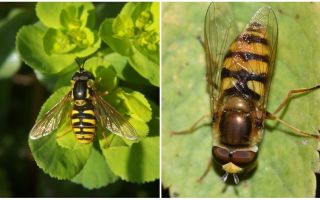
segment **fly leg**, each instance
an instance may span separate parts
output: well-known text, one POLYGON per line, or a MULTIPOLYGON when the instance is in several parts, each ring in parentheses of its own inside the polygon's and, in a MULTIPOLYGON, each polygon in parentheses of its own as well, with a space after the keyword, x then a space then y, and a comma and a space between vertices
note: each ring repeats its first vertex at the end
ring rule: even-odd
POLYGON ((266 118, 272 120, 276 120, 276 121, 293 130, 294 134, 301 136, 308 137, 312 137, 318 139, 320 139, 320 135, 319 134, 309 133, 305 131, 301 130, 286 122, 281 119, 277 116, 276 115, 278 112, 282 110, 289 101, 291 96, 294 94, 302 94, 313 91, 313 90, 320 89, 320 84, 319 84, 315 86, 314 87, 298 89, 290 90, 287 95, 275 111, 272 113, 267 112, 266 118))
POLYGON ((314 87, 298 89, 294 89, 289 91, 287 95, 283 100, 276 110, 272 113, 274 115, 283 109, 285 105, 289 102, 290 98, 293 94, 302 94, 313 91, 313 90, 320 89, 320 84, 319 84, 315 86, 314 87))
POLYGON ((318 139, 320 139, 320 135, 318 134, 310 133, 297 128, 290 124, 284 121, 275 115, 274 115, 271 113, 267 112, 266 118, 271 120, 275 120, 288 128, 292 130, 294 134, 305 137, 312 137, 318 139))
POLYGON ((176 131, 171 132, 171 135, 184 135, 193 133, 195 130, 202 126, 203 125, 198 126, 199 123, 206 118, 210 117, 210 115, 206 114, 202 116, 201 116, 191 127, 186 130, 176 132, 176 131))
POLYGON ((203 181, 203 180, 207 175, 212 167, 212 160, 213 162, 212 158, 213 157, 211 157, 208 162, 207 167, 204 172, 198 180, 197 178, 197 182, 200 183, 203 181))
MULTIPOLYGON (((98 95, 103 96, 110 94, 109 93, 109 91, 105 90, 107 91, 101 92, 97 92, 98 95)), ((95 82, 95 85, 99 85, 99 84, 101 81, 101 77, 98 77, 95 82)))
POLYGON ((205 50, 205 44, 203 38, 201 36, 197 36, 197 39, 200 43, 204 50, 205 50))
POLYGON ((113 133, 110 137, 112 138, 110 140, 108 139, 105 132, 103 131, 102 130, 102 134, 105 140, 105 143, 104 148, 106 148, 110 147, 110 145, 112 141, 113 140, 115 135, 113 133))

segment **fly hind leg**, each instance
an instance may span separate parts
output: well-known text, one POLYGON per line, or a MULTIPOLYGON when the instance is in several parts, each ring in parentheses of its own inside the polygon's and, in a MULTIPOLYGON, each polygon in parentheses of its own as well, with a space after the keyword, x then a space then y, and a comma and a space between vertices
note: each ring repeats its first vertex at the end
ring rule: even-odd
POLYGON ((106 148, 110 147, 111 143, 113 140, 115 136, 116 135, 112 134, 111 135, 109 140, 105 132, 106 131, 102 131, 102 135, 105 141, 104 148, 106 148))
POLYGON ((317 89, 320 89, 320 84, 319 84, 315 86, 314 87, 298 89, 294 89, 289 91, 287 95, 283 100, 276 110, 272 113, 274 115, 280 111, 287 105, 290 100, 290 97, 295 94, 302 94, 307 93, 313 91, 317 89))
POLYGON ((275 115, 280 111, 287 105, 290 100, 290 97, 295 94, 302 94, 310 92, 320 88, 320 84, 319 84, 315 86, 314 87, 298 89, 290 90, 287 95, 282 101, 276 110, 272 113, 267 112, 266 118, 271 120, 275 120, 285 126, 293 130, 294 134, 301 136, 308 137, 312 137, 318 139, 320 139, 319 130, 317 134, 311 133, 301 130, 286 122, 279 118, 279 117, 275 115))

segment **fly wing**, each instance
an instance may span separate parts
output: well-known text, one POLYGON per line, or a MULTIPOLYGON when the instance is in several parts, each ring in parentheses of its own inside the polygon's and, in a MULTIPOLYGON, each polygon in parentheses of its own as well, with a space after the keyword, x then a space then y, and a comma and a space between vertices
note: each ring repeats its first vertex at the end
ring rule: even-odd
POLYGON ((208 91, 210 96, 210 100, 211 114, 215 112, 217 106, 217 102, 220 95, 220 89, 221 71, 223 67, 223 61, 228 49, 230 45, 237 35, 238 32, 232 12, 226 3, 211 3, 208 8, 205 19, 205 25, 204 29, 205 39, 204 43, 206 55, 206 65, 207 63, 206 72, 208 91))
POLYGON ((46 113, 38 120, 37 120, 35 124, 30 132, 30 136, 29 134, 30 139, 35 140, 43 137, 50 134, 56 130, 59 126, 61 122, 65 117, 69 110, 71 103, 71 92, 68 93, 68 94, 64 96, 64 98, 60 101, 51 109, 46 113))
POLYGON ((134 127, 114 108, 108 103, 99 95, 96 94, 95 97, 96 100, 95 111, 97 118, 101 124, 102 127, 107 129, 113 133, 117 135, 125 138, 130 140, 134 140, 138 139, 138 136, 134 127))
MULTIPOLYGON (((246 52, 247 59, 253 59, 248 62, 242 65, 244 69, 250 73, 252 73, 257 76, 253 80, 247 82, 248 88, 260 96, 257 106, 262 109, 266 109, 267 102, 270 85, 274 66, 277 47, 278 37, 278 26, 276 17, 274 12, 271 7, 263 7, 258 10, 251 19, 237 40, 238 46, 238 50, 241 52, 246 52)), ((242 66, 238 63, 234 63, 233 65, 242 66)))
MULTIPOLYGON (((269 62, 268 69, 266 73, 265 90, 264 96, 259 100, 259 106, 264 109, 266 109, 271 80, 273 72, 274 67, 277 48, 278 38, 278 25, 276 16, 274 12, 271 7, 264 7, 259 9, 250 21, 249 25, 246 25, 252 27, 256 24, 260 24, 261 26, 260 31, 261 29, 264 35, 264 38, 266 38, 268 49, 269 47, 269 62)), ((263 48, 258 48, 256 49, 258 54, 266 54, 266 53, 263 48)), ((259 69, 263 70, 261 66, 259 69)), ((262 71, 259 73, 263 73, 262 71)))

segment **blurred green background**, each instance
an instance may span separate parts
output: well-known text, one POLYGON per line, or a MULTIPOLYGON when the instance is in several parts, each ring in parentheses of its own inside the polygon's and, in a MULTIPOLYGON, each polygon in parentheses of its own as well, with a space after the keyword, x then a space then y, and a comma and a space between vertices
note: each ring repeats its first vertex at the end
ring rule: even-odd
MULTIPOLYGON (((22 63, 15 49, 15 39, 17 31, 24 25, 33 23, 37 21, 34 11, 35 3, 0 3, 0 106, 0 197, 159 197, 159 180, 145 184, 135 184, 122 181, 118 181, 100 189, 88 190, 79 185, 66 181, 61 181, 52 178, 42 172, 36 165, 30 152, 28 145, 28 134, 33 125, 41 106, 51 93, 38 82, 31 68, 22 63)), ((123 7, 124 3, 95 3, 98 23, 107 17, 115 17, 123 7)), ((155 102, 159 103, 159 91, 152 91, 149 97, 155 102)))

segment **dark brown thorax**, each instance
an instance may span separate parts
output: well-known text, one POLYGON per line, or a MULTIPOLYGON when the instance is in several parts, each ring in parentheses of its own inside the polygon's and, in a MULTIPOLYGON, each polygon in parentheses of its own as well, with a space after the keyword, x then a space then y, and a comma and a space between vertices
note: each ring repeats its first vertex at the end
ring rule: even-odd
POLYGON ((250 137, 252 130, 252 120, 250 115, 250 111, 248 103, 245 99, 237 96, 231 96, 226 99, 225 106, 222 111, 220 118, 219 126, 220 138, 222 144, 229 146, 248 146, 250 143, 250 137))

